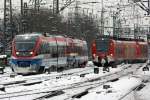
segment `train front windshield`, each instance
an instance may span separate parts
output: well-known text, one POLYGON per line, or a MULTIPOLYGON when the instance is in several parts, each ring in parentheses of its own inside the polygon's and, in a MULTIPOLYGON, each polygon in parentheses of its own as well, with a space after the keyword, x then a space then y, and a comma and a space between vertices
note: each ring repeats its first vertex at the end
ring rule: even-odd
POLYGON ((19 36, 15 38, 15 47, 16 51, 30 51, 34 49, 37 37, 33 36, 35 37, 30 36, 30 37, 23 36, 19 36))
POLYGON ((108 51, 109 43, 109 39, 103 38, 99 38, 101 39, 98 39, 94 42, 96 42, 96 50, 99 52, 107 52, 108 51))
POLYGON ((30 51, 34 48, 35 44, 34 42, 20 42, 22 41, 18 42, 15 43, 16 51, 30 51))

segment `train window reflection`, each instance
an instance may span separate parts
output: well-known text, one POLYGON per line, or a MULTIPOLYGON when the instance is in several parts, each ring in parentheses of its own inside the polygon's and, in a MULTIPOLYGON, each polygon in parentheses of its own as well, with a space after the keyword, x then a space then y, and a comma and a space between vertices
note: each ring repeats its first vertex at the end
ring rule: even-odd
POLYGON ((96 47, 97 51, 102 52, 106 52, 108 49, 109 44, 109 40, 108 39, 106 40, 96 40, 96 47))
POLYGON ((17 51, 30 51, 34 48, 35 44, 34 42, 16 42, 15 46, 17 51))

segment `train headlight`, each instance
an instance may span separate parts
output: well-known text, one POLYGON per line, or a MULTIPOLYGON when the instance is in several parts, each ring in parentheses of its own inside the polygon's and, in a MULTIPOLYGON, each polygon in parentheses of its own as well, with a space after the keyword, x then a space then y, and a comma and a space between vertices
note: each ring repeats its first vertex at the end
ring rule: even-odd
POLYGON ((20 52, 16 52, 16 55, 20 54, 18 53, 20 52))
POLYGON ((96 54, 93 54, 94 59, 96 56, 96 54))
POLYGON ((110 54, 110 56, 113 56, 113 54, 110 54))
POLYGON ((31 56, 33 53, 34 52, 30 52, 31 56))

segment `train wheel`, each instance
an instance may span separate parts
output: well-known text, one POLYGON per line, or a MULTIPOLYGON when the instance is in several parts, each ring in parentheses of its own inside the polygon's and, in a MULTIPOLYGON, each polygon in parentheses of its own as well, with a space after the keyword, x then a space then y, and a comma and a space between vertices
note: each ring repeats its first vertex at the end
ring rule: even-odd
POLYGON ((13 70, 15 69, 11 67, 12 72, 16 72, 13 70))
POLYGON ((64 71, 64 67, 59 67, 61 68, 58 68, 57 72, 61 72, 64 71))
POLYGON ((109 72, 110 71, 109 67, 103 67, 103 71, 105 71, 109 72))
POLYGON ((57 71, 57 66, 51 65, 53 66, 49 67, 49 70, 50 72, 57 71))
POLYGON ((112 68, 117 68, 117 66, 114 62, 114 64, 112 64, 112 68))
POLYGON ((75 62, 73 64, 73 68, 79 68, 80 67, 79 63, 75 60, 75 62))
POLYGON ((72 68, 73 64, 72 65, 69 61, 67 64, 67 67, 65 68, 69 69, 72 68))
POLYGON ((44 72, 44 68, 45 67, 41 66, 38 72, 38 73, 42 74, 44 72))
POLYGON ((87 62, 85 62, 82 64, 81 65, 82 68, 86 67, 87 62))

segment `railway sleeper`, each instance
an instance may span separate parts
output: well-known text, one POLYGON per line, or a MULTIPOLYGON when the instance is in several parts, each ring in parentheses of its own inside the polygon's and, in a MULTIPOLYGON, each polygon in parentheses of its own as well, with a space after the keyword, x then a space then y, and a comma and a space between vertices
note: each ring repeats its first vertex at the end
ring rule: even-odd
POLYGON ((110 80, 110 82, 115 82, 119 80, 120 79, 117 78, 110 80))
POLYGON ((146 85, 144 84, 140 84, 136 89, 136 91, 139 91, 143 89, 146 85))
POLYGON ((149 67, 146 66, 145 68, 144 66, 142 70, 145 71, 149 71, 149 67))
POLYGON ((0 74, 4 74, 4 67, 0 67, 0 74))
POLYGON ((34 81, 28 82, 28 81, 22 85, 27 86, 38 84, 42 83, 42 81, 34 81))
POLYGON ((89 93, 88 90, 86 90, 82 92, 74 95, 73 94, 72 98, 81 98, 83 96, 88 94, 89 93))
POLYGON ((90 73, 84 73, 79 75, 81 76, 79 77, 86 77, 84 76, 90 73))
POLYGON ((57 90, 59 91, 52 91, 49 93, 43 96, 33 99, 34 100, 40 100, 45 98, 49 98, 60 95, 64 94, 65 92, 61 90, 57 90))
POLYGON ((111 88, 110 85, 103 85, 103 89, 106 89, 111 88))
POLYGON ((44 72, 48 72, 50 75, 50 71, 51 72, 57 71, 57 67, 53 65, 50 67, 45 69, 44 72))
POLYGON ((1 85, 0 86, 0 91, 6 92, 5 91, 5 87, 1 85))
POLYGON ((17 84, 25 83, 27 81, 23 80, 19 80, 21 81, 14 81, 7 83, 2 84, 5 86, 7 86, 17 84))
POLYGON ((64 71, 64 67, 58 67, 57 70, 57 72, 61 72, 64 71))

